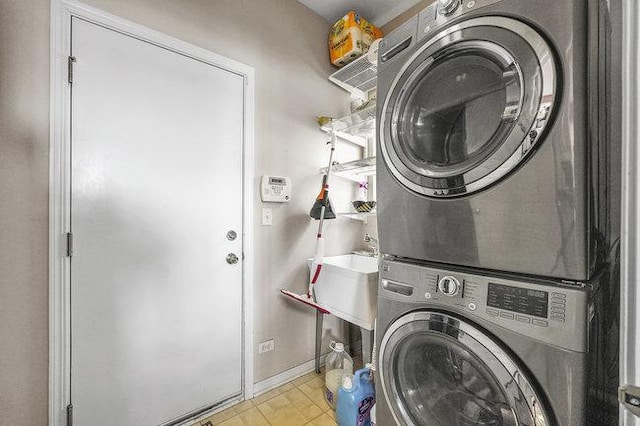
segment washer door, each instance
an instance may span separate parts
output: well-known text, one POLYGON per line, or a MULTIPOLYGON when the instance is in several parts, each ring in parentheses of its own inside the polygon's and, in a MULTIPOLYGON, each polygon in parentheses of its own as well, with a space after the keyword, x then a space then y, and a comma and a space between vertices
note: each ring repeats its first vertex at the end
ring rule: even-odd
POLYGON ((499 180, 524 160, 538 142, 554 108, 557 80, 554 56, 546 41, 533 29, 520 21, 501 17, 482 17, 468 20, 444 30, 424 43, 399 71, 386 96, 380 117, 381 152, 386 165, 399 182, 414 192, 431 197, 446 197, 459 196, 484 189, 499 180))
POLYGON ((511 356, 483 332, 474 326, 446 314, 422 311, 405 315, 390 326, 382 340, 379 355, 379 376, 386 400, 397 423, 401 425, 450 426, 513 426, 517 425, 548 426, 552 424, 549 414, 531 385, 526 373, 521 370, 511 356))

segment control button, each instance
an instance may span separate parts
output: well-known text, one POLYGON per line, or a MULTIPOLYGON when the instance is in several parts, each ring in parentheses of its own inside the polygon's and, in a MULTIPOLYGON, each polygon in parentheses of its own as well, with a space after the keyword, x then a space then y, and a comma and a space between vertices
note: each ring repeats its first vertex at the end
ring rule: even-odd
POLYGON ((486 313, 492 316, 499 316, 499 311, 495 309, 489 308, 487 308, 486 311, 486 313))
POLYGON ((552 315, 564 316, 565 314, 565 310, 553 309, 551 309, 550 312, 551 316, 552 315))
POLYGON ((550 319, 554 321, 561 322, 565 322, 565 318, 563 317, 555 316, 551 316, 550 319))
POLYGON ((460 0, 439 0, 438 9, 438 13, 445 16, 450 14, 456 10, 460 2, 460 0))
POLYGON ((472 0, 467 3, 467 8, 470 9, 474 7, 475 7, 476 3, 476 1, 472 0))
POLYGON ((441 278, 438 284, 438 290, 444 294, 450 297, 456 296, 459 292, 461 288, 460 281, 459 283, 458 279, 452 276, 446 276, 441 278))
POLYGON ((515 319, 520 322, 526 323, 530 323, 531 321, 531 319, 529 317, 521 315, 516 315, 515 319))
POLYGON ((562 293, 558 293, 552 292, 554 293, 551 293, 552 298, 557 298, 566 299, 566 295, 562 293))
POLYGON ((544 320, 534 319, 532 321, 533 325, 535 325, 543 327, 548 327, 548 322, 544 320))
POLYGON ((505 312, 500 312, 500 317, 507 319, 513 320, 514 319, 514 315, 513 313, 505 312))
POLYGON ((474 303, 472 302, 468 304, 468 308, 472 311, 475 311, 477 309, 477 305, 474 303))
POLYGON ((426 299, 431 299, 432 297, 431 293, 430 292, 426 292, 424 296, 425 296, 426 299))
POLYGON ((554 302, 551 303, 551 308, 554 309, 554 308, 563 310, 566 308, 566 304, 562 303, 559 303, 554 301, 554 302))

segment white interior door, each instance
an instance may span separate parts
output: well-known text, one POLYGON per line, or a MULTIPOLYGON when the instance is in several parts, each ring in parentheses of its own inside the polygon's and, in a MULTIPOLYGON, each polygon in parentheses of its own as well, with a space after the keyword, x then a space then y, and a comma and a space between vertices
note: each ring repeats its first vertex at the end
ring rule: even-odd
POLYGON ((71 228, 73 235, 73 255, 71 261, 71 396, 74 424, 122 426, 162 424, 242 393, 242 261, 231 265, 225 260, 230 252, 242 258, 243 91, 245 86, 242 76, 81 19, 72 18, 71 52, 75 59, 72 88, 71 149, 71 228), (238 235, 232 242, 226 235, 231 229, 238 235))

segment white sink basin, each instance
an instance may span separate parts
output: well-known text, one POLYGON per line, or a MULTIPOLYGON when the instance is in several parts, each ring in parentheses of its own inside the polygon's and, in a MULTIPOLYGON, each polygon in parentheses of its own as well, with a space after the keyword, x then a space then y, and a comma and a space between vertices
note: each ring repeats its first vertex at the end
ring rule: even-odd
MULTIPOLYGON (((373 330, 377 303, 378 258, 349 254, 347 255, 331 256, 323 258, 323 266, 315 286, 317 301, 326 308, 334 315, 368 330, 373 330)), ((311 268, 312 259, 308 259, 308 264, 311 268)))

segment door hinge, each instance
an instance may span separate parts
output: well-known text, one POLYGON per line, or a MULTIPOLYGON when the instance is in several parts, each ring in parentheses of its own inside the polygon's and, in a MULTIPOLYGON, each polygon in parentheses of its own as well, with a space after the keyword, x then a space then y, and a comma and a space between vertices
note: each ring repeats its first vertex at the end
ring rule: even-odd
POLYGON ((68 59, 68 81, 71 85, 73 83, 73 79, 74 65, 72 65, 76 62, 76 58, 73 56, 69 56, 68 59))
POLYGON ((69 231, 66 235, 66 256, 68 257, 72 257, 73 255, 73 234, 69 231))
POLYGON ((72 426, 73 424, 73 408, 72 404, 70 404, 66 407, 67 417, 66 422, 66 426, 72 426))

